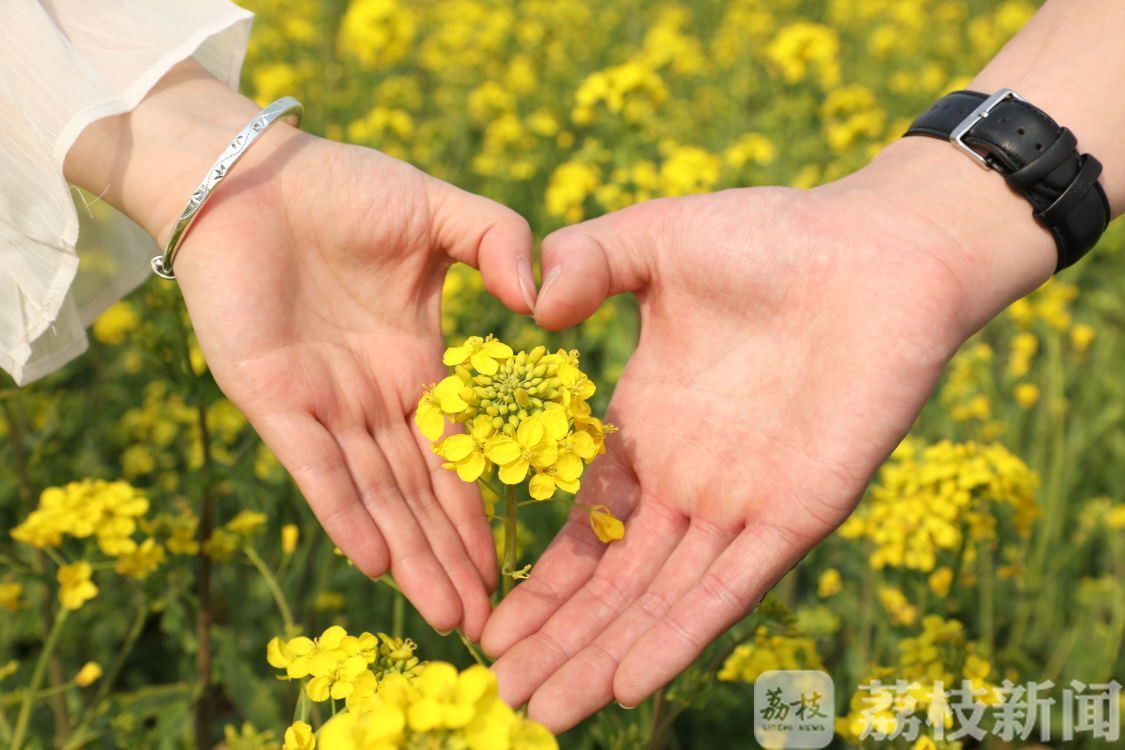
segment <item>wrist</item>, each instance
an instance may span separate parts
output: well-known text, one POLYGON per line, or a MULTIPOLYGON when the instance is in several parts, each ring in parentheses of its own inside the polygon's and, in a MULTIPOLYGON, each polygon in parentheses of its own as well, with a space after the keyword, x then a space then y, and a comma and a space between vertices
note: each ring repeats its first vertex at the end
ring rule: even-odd
POLYGON ((964 317, 970 334, 1014 301, 1038 287, 1050 277, 1057 263, 1057 249, 1050 233, 1035 221, 1030 204, 1008 188, 1000 174, 982 169, 947 143, 923 138, 906 138, 891 144, 866 167, 827 188, 864 195, 888 221, 885 230, 893 237, 907 231, 910 244, 938 257, 955 277, 963 294, 953 303, 964 306, 964 317))
MULTIPOLYGON (((100 196, 131 218, 163 246, 193 191, 236 133, 248 123, 260 109, 255 103, 222 84, 191 59, 173 67, 136 108, 123 114, 98 120, 85 129, 67 155, 65 166, 67 180, 100 196)), ((238 165, 238 172, 248 171, 298 130, 279 122, 257 141, 238 165)), ((225 184, 216 192, 215 201, 232 186, 225 184)))

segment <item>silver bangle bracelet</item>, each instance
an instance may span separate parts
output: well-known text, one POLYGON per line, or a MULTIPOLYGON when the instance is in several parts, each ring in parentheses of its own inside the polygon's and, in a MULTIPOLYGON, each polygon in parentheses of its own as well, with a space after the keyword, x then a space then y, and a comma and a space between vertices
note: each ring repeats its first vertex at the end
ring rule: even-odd
POLYGON ((281 118, 291 116, 295 118, 294 125, 299 125, 304 108, 294 97, 284 97, 273 102, 260 111, 247 126, 236 135, 207 173, 203 180, 192 194, 177 221, 163 253, 153 258, 151 264, 154 272, 163 279, 175 280, 173 266, 178 250, 193 222, 214 191, 224 179, 231 169, 242 157, 259 136, 281 118))

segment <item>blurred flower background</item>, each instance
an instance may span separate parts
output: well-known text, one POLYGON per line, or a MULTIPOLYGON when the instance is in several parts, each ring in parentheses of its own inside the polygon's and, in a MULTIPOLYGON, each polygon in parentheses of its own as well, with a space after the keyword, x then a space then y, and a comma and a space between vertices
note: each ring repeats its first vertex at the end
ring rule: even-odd
MULTIPOLYGON (((306 749, 337 709, 369 699, 388 681, 378 712, 334 725, 330 747, 552 748, 546 732, 503 708, 469 645, 429 630, 388 581, 369 581, 335 552, 285 473, 209 377, 175 286, 153 281, 95 322, 92 351, 57 374, 24 390, 0 382, 0 524, 8 532, 0 542, 0 745, 28 747, 306 749)), ((602 0, 246 0, 257 15, 243 85, 260 103, 291 93, 306 102, 308 130, 382 150, 460 186, 508 204, 529 218, 537 234, 650 198, 761 184, 813 187, 861 166, 939 94, 962 86, 1037 9, 1025 0, 602 0)), ((782 580, 757 610, 710 648, 686 674, 634 712, 610 707, 558 740, 561 747, 756 747, 749 725, 755 678, 771 668, 823 668, 835 678, 838 746, 958 747, 924 725, 919 741, 861 739, 872 726, 887 734, 909 715, 944 722, 945 709, 924 696, 934 682, 971 681, 982 705, 995 705, 1003 680, 1099 683, 1125 675, 1125 254, 1118 224, 1087 260, 1010 308, 963 347, 909 437, 886 463, 854 517, 782 580), (859 686, 869 678, 908 681, 912 700, 890 695, 876 711, 859 686)), ((452 344, 490 332, 517 350, 581 348, 583 368, 597 386, 590 403, 600 415, 636 340, 638 320, 632 299, 614 299, 578 329, 550 335, 503 311, 471 269, 454 267, 444 291, 443 327, 452 344)), ((532 564, 568 508, 547 502, 520 516, 518 565, 532 564)), ((1078 738, 1067 747, 1105 747, 1104 740, 1078 738)), ((97 203, 84 236, 97 242, 97 203)))

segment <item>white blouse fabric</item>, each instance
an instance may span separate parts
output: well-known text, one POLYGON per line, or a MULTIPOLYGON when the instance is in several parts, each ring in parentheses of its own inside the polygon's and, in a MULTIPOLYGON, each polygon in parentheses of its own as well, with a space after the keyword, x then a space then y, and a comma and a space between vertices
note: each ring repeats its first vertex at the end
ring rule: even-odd
POLYGON ((253 15, 226 0, 0 0, 0 366, 22 385, 55 370, 87 349, 85 328, 109 305, 126 295, 147 278, 156 243, 127 218, 95 200, 89 209, 63 176, 63 159, 83 129, 97 119, 131 110, 173 65, 192 56, 218 79, 237 89, 253 15), (84 223, 79 245, 80 216, 107 215, 87 232, 84 223))

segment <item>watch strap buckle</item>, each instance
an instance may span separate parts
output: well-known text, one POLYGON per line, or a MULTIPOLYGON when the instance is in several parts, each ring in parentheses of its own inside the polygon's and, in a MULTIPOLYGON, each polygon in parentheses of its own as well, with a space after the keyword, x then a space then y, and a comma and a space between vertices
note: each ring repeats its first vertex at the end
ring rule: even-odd
POLYGON ((995 107, 1009 99, 1020 101, 1026 101, 1012 89, 1002 88, 987 98, 950 131, 949 140, 951 144, 972 158, 982 169, 990 169, 990 165, 985 157, 964 142, 964 138, 975 125, 982 119, 987 118, 995 107))

